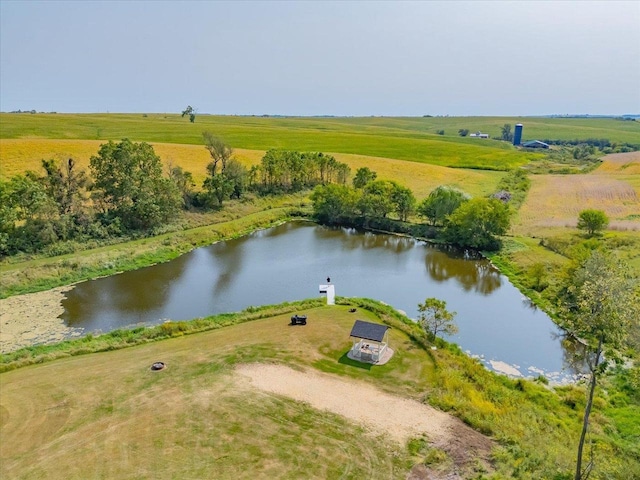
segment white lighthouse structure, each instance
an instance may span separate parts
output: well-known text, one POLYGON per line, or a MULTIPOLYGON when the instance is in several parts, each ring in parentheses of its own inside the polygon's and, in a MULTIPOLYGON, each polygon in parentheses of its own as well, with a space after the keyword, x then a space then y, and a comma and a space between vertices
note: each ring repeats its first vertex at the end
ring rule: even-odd
POLYGON ((335 305, 335 286, 330 282, 330 278, 328 276, 327 280, 327 284, 323 284, 319 285, 319 293, 326 294, 327 301, 327 305, 335 305))

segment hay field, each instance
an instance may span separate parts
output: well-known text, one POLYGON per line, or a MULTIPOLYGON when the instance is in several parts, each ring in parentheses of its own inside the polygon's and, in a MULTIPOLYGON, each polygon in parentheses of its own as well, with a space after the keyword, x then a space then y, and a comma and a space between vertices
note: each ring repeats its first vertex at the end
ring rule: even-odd
POLYGON ((603 210, 610 218, 610 229, 640 231, 640 153, 635 152, 628 154, 609 155, 598 169, 588 175, 532 175, 532 186, 525 202, 519 212, 518 218, 513 230, 520 234, 535 234, 536 228, 555 227, 576 227, 579 212, 585 209, 594 209, 603 210))

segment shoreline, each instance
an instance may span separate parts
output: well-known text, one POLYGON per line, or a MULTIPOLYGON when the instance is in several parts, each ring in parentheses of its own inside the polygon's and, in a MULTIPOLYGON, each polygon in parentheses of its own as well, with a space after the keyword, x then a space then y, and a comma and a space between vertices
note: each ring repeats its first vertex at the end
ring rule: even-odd
POLYGON ((82 336, 83 328, 68 327, 60 317, 65 312, 61 302, 66 298, 66 293, 73 289, 74 285, 69 285, 38 292, 8 297, 0 300, 0 354, 6 354, 24 347, 57 342, 69 338, 82 336))

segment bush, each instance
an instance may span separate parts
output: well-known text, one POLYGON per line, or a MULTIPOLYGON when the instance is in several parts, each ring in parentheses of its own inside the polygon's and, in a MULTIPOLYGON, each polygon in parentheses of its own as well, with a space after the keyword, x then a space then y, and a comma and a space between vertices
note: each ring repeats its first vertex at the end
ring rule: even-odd
POLYGON ((577 228, 586 231, 588 236, 592 236, 598 233, 607 227, 609 223, 609 219, 604 211, 591 209, 580 211, 577 226, 577 228))

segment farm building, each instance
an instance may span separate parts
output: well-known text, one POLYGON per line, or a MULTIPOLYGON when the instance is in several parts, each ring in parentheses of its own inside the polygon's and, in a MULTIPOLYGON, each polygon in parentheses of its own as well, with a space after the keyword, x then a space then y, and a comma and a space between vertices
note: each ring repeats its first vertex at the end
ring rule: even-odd
POLYGON ((384 363, 390 357, 389 353, 394 353, 388 348, 387 333, 390 327, 361 320, 356 320, 351 331, 350 336, 353 340, 353 346, 349 353, 351 358, 365 362, 377 364, 378 363, 384 363), (387 354, 385 359, 385 352, 387 354))
POLYGON ((516 146, 520 145, 521 143, 523 129, 523 125, 519 123, 515 125, 515 128, 513 140, 513 145, 516 146))
POLYGON ((489 138, 489 135, 485 133, 482 133, 479 131, 475 133, 471 133, 469 136, 471 137, 480 138, 489 138))
POLYGON ((543 142, 537 140, 533 140, 523 143, 522 146, 524 148, 528 148, 549 149, 550 147, 549 145, 543 142))

